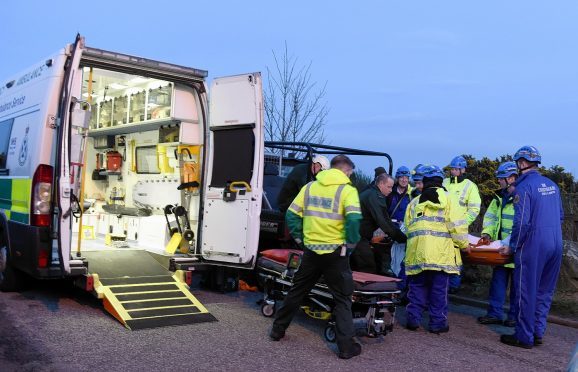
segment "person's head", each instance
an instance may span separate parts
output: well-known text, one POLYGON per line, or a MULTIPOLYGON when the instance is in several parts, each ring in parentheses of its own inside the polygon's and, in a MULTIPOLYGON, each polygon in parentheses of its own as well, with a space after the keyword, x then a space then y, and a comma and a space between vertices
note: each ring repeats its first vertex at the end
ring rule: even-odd
POLYGON ((429 165, 424 167, 423 172, 423 188, 434 187, 441 187, 443 180, 444 175, 442 170, 438 166, 434 165, 429 165))
POLYGON ((420 191, 422 191, 423 187, 423 173, 424 165, 420 164, 418 164, 414 169, 412 173, 412 179, 414 183, 415 188, 419 190, 420 191))
POLYGON ((384 167, 380 166, 374 169, 374 179, 378 177, 380 175, 386 173, 386 171, 384 167))
POLYGON ((537 148, 533 146, 523 146, 515 153, 513 158, 516 163, 518 169, 520 173, 524 173, 530 170, 537 168, 541 161, 541 155, 537 148))
POLYGON ((349 177, 350 177, 353 172, 355 168, 355 166, 351 159, 345 155, 338 155, 334 157, 333 157, 330 164, 331 168, 339 169, 349 177))
POLYGON ((512 161, 508 161, 500 164, 495 174, 497 178, 500 185, 501 189, 505 189, 513 184, 516 181, 518 174, 517 164, 512 161))
POLYGON ((450 169, 450 173, 452 177, 456 177, 461 175, 465 173, 467 165, 467 161, 464 157, 460 155, 453 158, 449 165, 450 169))
POLYGON ((376 186, 379 190, 384 196, 388 196, 392 191, 394 185, 394 181, 393 177, 386 173, 383 173, 376 177, 375 182, 376 186))
POLYGON ((323 170, 325 170, 329 169, 330 165, 329 161, 325 156, 321 155, 315 155, 312 160, 311 169, 311 174, 316 175, 323 170))
POLYGON ((409 183, 409 178, 411 175, 411 173, 408 167, 404 166, 400 166, 397 170, 395 174, 395 177, 399 186, 403 188, 407 187, 409 183))

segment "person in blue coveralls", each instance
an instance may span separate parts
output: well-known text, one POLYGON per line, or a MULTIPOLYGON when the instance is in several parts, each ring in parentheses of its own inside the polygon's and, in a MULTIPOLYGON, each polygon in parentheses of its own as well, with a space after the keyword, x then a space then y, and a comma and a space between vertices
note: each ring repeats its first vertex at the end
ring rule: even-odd
POLYGON ((539 173, 538 166, 541 162, 540 152, 533 146, 524 146, 517 151, 514 156, 520 175, 515 185, 514 198, 515 215, 509 247, 500 248, 503 254, 513 252, 515 265, 514 276, 516 291, 517 313, 515 333, 511 335, 502 335, 500 341, 508 345, 530 349, 543 343, 547 316, 550 308, 562 261, 562 236, 561 223, 563 219, 563 212, 559 187, 552 181, 539 173))

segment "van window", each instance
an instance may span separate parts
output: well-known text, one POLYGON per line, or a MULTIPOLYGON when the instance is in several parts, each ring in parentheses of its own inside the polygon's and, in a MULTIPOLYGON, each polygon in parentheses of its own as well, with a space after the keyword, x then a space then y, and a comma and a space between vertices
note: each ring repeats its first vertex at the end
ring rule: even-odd
POLYGON ((255 146, 255 139, 252 128, 236 128, 234 129, 229 129, 214 131, 214 161, 211 182, 211 187, 225 187, 229 182, 240 181, 244 181, 249 185, 252 177, 255 146))
POLYGON ((9 143, 11 136, 11 132, 14 119, 13 118, 0 122, 0 169, 5 169, 6 167, 7 156, 9 147, 9 143))

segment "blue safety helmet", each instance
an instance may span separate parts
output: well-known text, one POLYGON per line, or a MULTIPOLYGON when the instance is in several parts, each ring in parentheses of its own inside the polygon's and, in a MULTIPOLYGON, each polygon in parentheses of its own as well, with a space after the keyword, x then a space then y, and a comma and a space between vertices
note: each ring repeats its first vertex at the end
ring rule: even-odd
POLYGON ((425 166, 421 164, 418 164, 414 169, 412 173, 412 178, 414 182, 417 181, 422 181, 423 179, 423 171, 425 166))
POLYGON ((518 175, 518 170, 516 165, 515 162, 511 161, 507 161, 499 165, 499 166, 495 174, 497 178, 505 178, 509 177, 513 175, 518 175))
POLYGON ((467 163, 466 159, 462 156, 455 156, 457 157, 453 158, 449 166, 451 168, 455 168, 464 169, 467 167, 467 163))
POLYGON ((410 177, 411 175, 411 173, 408 167, 404 166, 400 166, 397 170, 395 174, 395 178, 397 178, 405 176, 410 177))
POLYGON ((526 161, 532 162, 541 163, 541 155, 537 148, 533 146, 523 146, 516 152, 513 158, 514 162, 522 158, 528 160, 526 161))
POLYGON ((444 178, 444 174, 443 172, 438 166, 434 165, 428 165, 423 167, 423 177, 426 178, 430 178, 437 177, 444 178))

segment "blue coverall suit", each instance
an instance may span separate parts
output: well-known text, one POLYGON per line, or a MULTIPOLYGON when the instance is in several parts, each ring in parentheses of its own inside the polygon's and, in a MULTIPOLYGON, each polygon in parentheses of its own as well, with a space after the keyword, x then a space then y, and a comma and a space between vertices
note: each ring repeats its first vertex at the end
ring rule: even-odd
POLYGON ((563 218, 563 212, 560 191, 555 183, 535 170, 530 170, 519 177, 515 184, 516 188, 514 196, 515 214, 510 244, 510 248, 515 252, 514 257, 515 264, 514 277, 516 290, 517 314, 517 322, 514 335, 519 342, 532 345, 535 337, 542 338, 545 332, 547 316, 550 308, 562 260, 562 239, 561 222, 563 218))

